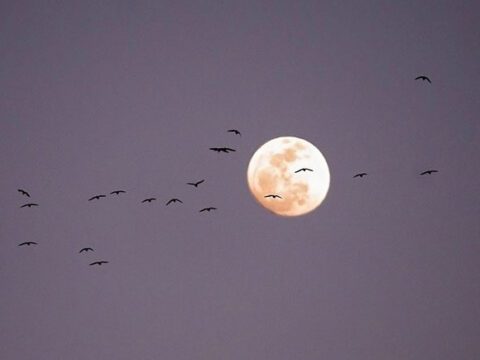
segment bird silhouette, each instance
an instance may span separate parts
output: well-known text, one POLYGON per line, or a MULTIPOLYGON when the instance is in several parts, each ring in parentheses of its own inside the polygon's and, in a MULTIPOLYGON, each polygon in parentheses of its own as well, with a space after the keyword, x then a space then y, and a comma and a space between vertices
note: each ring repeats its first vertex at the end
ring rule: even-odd
POLYGON ((361 177, 359 178, 361 178, 367 175, 367 173, 359 173, 353 176, 353 178, 361 177))
POLYGON ((423 75, 416 77, 415 80, 421 80, 426 81, 431 84, 431 80, 426 76, 423 75))
POLYGON ((223 153, 235 152, 236 150, 231 148, 225 147, 215 147, 211 148, 208 148, 211 150, 217 152, 225 152, 223 153))
POLYGON ((28 208, 35 206, 39 206, 38 204, 34 203, 28 203, 23 205, 19 208, 29 207, 28 208))
POLYGON ((199 187, 197 186, 199 185, 205 181, 204 179, 202 180, 201 180, 197 182, 190 182, 186 184, 191 185, 195 187, 199 187))
POLYGON ((145 202, 149 203, 158 199, 154 198, 153 196, 152 198, 148 198, 143 200, 141 203, 147 203, 145 202))
POLYGON ((122 193, 126 193, 126 191, 122 190, 118 190, 110 192, 111 195, 116 194, 114 195, 118 195, 122 193))
POLYGON ((91 251, 93 252, 94 251, 93 248, 89 247, 84 247, 86 248, 82 248, 79 252, 79 253, 91 251))
POLYGON ((198 212, 205 212, 205 211, 209 212, 213 210, 217 210, 217 208, 215 207, 207 207, 202 209, 198 212))
POLYGON ((24 242, 17 245, 19 246, 24 246, 37 245, 37 243, 32 241, 27 241, 29 242, 24 242))
POLYGON ((172 203, 179 202, 179 203, 183 203, 180 199, 176 198, 173 198, 169 200, 166 204, 166 206, 172 203))
POLYGON ((303 172, 301 171, 305 172, 308 171, 313 172, 313 170, 309 168, 302 168, 294 172, 296 173, 303 172))
POLYGON ((90 266, 94 265, 98 265, 101 266, 102 264, 106 264, 110 262, 108 261, 100 260, 102 261, 96 261, 89 264, 90 266))
POLYGON ((282 199, 282 197, 278 195, 274 194, 270 194, 263 197, 268 198, 278 198, 282 199))
POLYGON ((429 170, 425 171, 419 174, 422 175, 427 175, 427 174, 429 175, 435 173, 439 172, 437 171, 439 170, 429 170))
POLYGON ((88 201, 97 200, 102 199, 100 198, 104 198, 107 196, 105 195, 101 194, 103 195, 97 195, 92 197, 88 199, 88 201))
POLYGON ((229 129, 231 130, 227 130, 227 132, 233 133, 237 135, 240 135, 241 137, 241 134, 239 130, 233 129, 229 129))
POLYGON ((23 195, 29 197, 30 197, 30 194, 26 191, 22 189, 18 189, 17 191, 23 195))

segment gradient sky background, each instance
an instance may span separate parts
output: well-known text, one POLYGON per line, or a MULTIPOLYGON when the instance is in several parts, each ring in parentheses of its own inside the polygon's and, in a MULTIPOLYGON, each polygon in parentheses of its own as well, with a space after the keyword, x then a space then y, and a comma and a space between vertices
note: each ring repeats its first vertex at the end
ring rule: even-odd
POLYGON ((381 360, 480 359, 480 236, 479 163, 480 3, 472 1, 125 1, 73 1, 0 1, 0 322, 0 358, 8 360, 52 359, 291 360, 381 360), (302 137, 319 147, 329 163, 332 180, 327 200, 315 212, 300 218, 278 218, 259 206, 248 191, 245 174, 250 157, 259 146, 271 138, 286 135, 302 137), (88 203, 88 197, 124 187, 128 194, 88 203), (26 200, 15 189, 26 188, 40 208, 19 209, 26 200), (235 147, 238 152, 226 155, 208 151, 209 146, 235 147), (176 195, 185 204, 166 208, 165 201, 176 195), (207 179, 198 190, 185 185, 186 181, 207 179), (92 267, 87 264, 100 258, 111 261, 107 266, 92 267), (419 177, 418 173, 429 168, 439 169, 439 174, 419 177), (218 206, 216 213, 198 214, 200 207, 218 206), (431 77, 433 84, 412 80, 421 73, 431 77), (160 200, 148 205, 139 203, 146 196, 156 196, 160 200), (84 245, 95 247, 95 253, 77 254, 84 245), (22 241, 38 241, 37 247, 17 247, 22 241), (365 179, 351 179, 360 170, 370 173, 365 179), (228 128, 239 128, 242 138, 226 133, 228 128))

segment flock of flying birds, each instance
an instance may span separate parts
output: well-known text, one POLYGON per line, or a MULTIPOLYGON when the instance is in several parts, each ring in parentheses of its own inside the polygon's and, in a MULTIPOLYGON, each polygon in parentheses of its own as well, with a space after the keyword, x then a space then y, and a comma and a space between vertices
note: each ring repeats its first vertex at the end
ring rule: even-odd
MULTIPOLYGON (((208 149, 220 153, 226 153, 235 152, 235 149, 227 147, 213 147, 208 149)), ((100 200, 108 196, 105 194, 98 194, 89 198, 88 201, 93 201, 100 200)), ((194 182, 189 182, 185 184, 197 188, 206 181, 204 179, 194 182)), ((166 202, 166 206, 177 203, 183 204, 183 201, 177 198, 172 198, 166 202)), ((25 208, 38 207, 39 203, 29 202, 20 206, 20 208, 25 208)), ((109 263, 109 261, 103 260, 99 260, 88 264, 91 266, 96 265, 100 266, 109 263)), ((210 206, 199 210, 200 213, 213 211, 218 209, 216 207, 210 206)), ((38 245, 38 243, 33 241, 26 241, 17 245, 20 246, 25 246, 38 245)), ((91 252, 94 252, 94 249, 90 247, 85 247, 79 250, 79 254, 91 252)), ((16 189, 20 194, 31 199, 31 196, 29 192, 23 189, 16 189)), ((118 196, 127 192, 124 190, 115 190, 109 193, 111 195, 118 196)), ((142 204, 146 203, 150 203, 158 199, 154 197, 150 197, 141 201, 142 204)), ((242 136, 239 130, 235 129, 231 129, 226 131, 239 136, 242 136)))
MULTIPOLYGON (((227 147, 213 147, 208 149, 218 153, 226 153, 235 152, 235 149, 227 147)), ((198 186, 205 182, 205 178, 198 181, 185 183, 198 189, 198 186)), ((39 207, 38 203, 29 202, 20 206, 20 208, 24 208, 39 207)), ((166 202, 166 206, 176 203, 184 204, 181 199, 173 198, 166 202)), ((99 260, 88 264, 91 266, 96 265, 100 266, 109 263, 109 261, 103 260, 99 260)), ((106 197, 106 194, 99 194, 89 198, 88 201, 99 200, 106 197)), ((85 247, 79 250, 80 255, 83 253, 94 252, 94 249, 90 247, 85 247)), ((25 246, 38 245, 38 243, 31 241, 19 243, 18 246, 25 246)), ((437 170, 431 169, 422 172, 418 175, 430 175, 439 171, 437 170)), ((426 76, 422 75, 415 78, 415 80, 419 80, 426 81, 431 84, 431 80, 426 76)), ((265 198, 282 199, 281 195, 275 194, 269 194, 264 196, 265 198)), ((215 207, 206 207, 199 210, 199 212, 209 212, 218 209, 215 207)), ((110 192, 110 195, 116 195, 125 194, 126 190, 117 190, 110 192)), ((313 172, 313 169, 307 168, 300 168, 293 173, 308 172, 306 171, 313 172)), ((150 203, 157 200, 155 197, 150 197, 141 201, 141 203, 150 203)), ((31 198, 29 192, 23 189, 16 190, 22 195, 31 198)), ((353 178, 362 178, 368 175, 365 171, 354 175, 353 178)), ((239 130, 235 129, 231 129, 226 131, 239 136, 242 136, 239 130)))

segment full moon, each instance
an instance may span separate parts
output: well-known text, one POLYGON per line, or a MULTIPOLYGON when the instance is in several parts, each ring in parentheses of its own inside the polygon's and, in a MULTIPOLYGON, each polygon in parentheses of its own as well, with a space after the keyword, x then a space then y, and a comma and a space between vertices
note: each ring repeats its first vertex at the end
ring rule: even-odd
POLYGON ((306 214, 317 208, 324 200, 328 191, 330 183, 330 174, 327 162, 321 152, 312 144, 304 139, 288 136, 273 139, 265 143, 255 152, 250 161, 247 172, 248 185, 253 196, 262 206, 278 215, 285 216, 297 216, 306 214))

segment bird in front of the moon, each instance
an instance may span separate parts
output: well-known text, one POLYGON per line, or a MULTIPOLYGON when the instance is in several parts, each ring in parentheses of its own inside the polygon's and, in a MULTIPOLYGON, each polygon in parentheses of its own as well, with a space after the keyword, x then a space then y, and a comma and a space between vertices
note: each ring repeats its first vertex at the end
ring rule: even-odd
POLYGON ((302 168, 298 170, 295 171, 295 173, 305 172, 308 171, 313 172, 313 169, 307 168, 303 167, 305 168, 302 168))
POLYGON ((273 139, 260 146, 250 159, 247 172, 247 178, 249 189, 256 200, 264 207, 277 215, 286 216, 299 216, 313 211, 324 201, 330 185, 330 174, 328 165, 322 153, 311 143, 301 138, 289 136, 273 139), (281 194, 282 201, 274 201, 269 197, 264 196, 269 194, 281 194), (300 177, 298 172, 302 172, 300 177))
POLYGON ((270 198, 274 199, 277 198, 281 199, 283 198, 279 195, 275 194, 270 194, 263 197, 266 198, 270 198))

